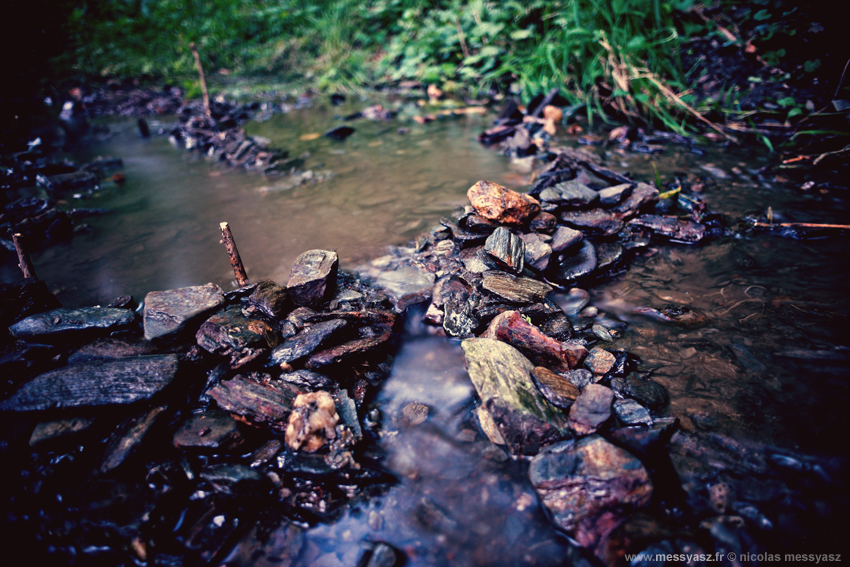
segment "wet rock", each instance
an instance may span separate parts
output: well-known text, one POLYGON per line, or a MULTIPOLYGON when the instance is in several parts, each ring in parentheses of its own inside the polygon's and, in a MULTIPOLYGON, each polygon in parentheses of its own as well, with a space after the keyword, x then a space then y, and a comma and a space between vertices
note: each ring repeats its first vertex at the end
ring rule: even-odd
POLYGON ((376 542, 373 546, 362 558, 358 563, 358 567, 398 567, 404 564, 402 557, 396 549, 386 543, 380 542, 376 542))
POLYGON ((540 194, 540 200, 545 202, 554 203, 560 207, 575 208, 587 208, 599 198, 599 194, 584 184, 576 180, 569 180, 544 189, 540 194))
POLYGON ((385 290, 395 304, 401 307, 427 298, 434 283, 434 275, 425 272, 415 267, 407 265, 392 270, 383 272, 375 279, 375 285, 385 290))
POLYGON ((554 524, 568 533, 582 546, 592 548, 623 518, 635 510, 647 505, 653 493, 653 487, 646 470, 638 459, 599 436, 593 435, 582 439, 563 442, 545 449, 530 462, 529 477, 544 506, 550 513, 554 524))
MULTIPOLYGON (((505 343, 489 339, 476 338, 463 340, 462 345, 470 377, 482 403, 482 407, 491 418, 511 455, 534 454, 543 446, 568 435, 565 430, 566 416, 557 408, 549 403, 534 385, 530 375, 534 365, 516 349, 505 343)), ((499 443, 499 439, 490 433, 491 442, 499 443)))
POLYGON ((521 238, 503 227, 499 227, 485 240, 484 250, 502 267, 516 274, 521 273, 524 267, 525 246, 521 238))
POLYGON ((671 217, 649 214, 644 214, 630 221, 630 224, 650 230, 656 236, 679 242, 696 243, 702 240, 706 234, 706 230, 705 226, 689 219, 680 219, 676 217, 671 217))
POLYGON ((489 220, 502 224, 522 225, 526 223, 540 211, 540 203, 532 197, 525 195, 488 181, 479 181, 468 190, 467 195, 477 214, 489 220))
POLYGON ((572 324, 568 317, 564 313, 560 313, 548 318, 539 325, 542 332, 555 339, 561 341, 566 341, 572 339, 573 335, 573 329, 572 324))
POLYGON ((293 450, 300 450, 311 453, 316 452, 336 437, 335 428, 339 418, 333 397, 325 391, 319 391, 298 395, 294 400, 285 433, 286 445, 293 450))
POLYGON ((596 268, 598 263, 595 247, 588 241, 584 239, 577 253, 567 256, 562 259, 550 269, 551 275, 553 281, 562 285, 568 285, 573 283, 582 278, 589 276, 596 268))
POLYGON ((227 565, 234 567, 293 567, 304 546, 303 530, 289 521, 280 522, 278 519, 274 529, 269 529, 269 522, 264 520, 256 523, 248 533, 235 547, 233 552, 228 555, 227 565))
POLYGON ((626 378, 626 386, 628 394, 642 404, 653 410, 657 410, 663 408, 667 403, 669 399, 668 393, 662 386, 647 378, 642 378, 639 374, 632 372, 626 378))
POLYGON ((55 175, 45 176, 41 174, 37 175, 37 182, 39 186, 43 187, 55 195, 63 195, 73 192, 89 192, 93 190, 97 187, 99 180, 98 175, 88 171, 82 170, 74 172, 55 175))
POLYGON ((342 141, 354 133, 355 129, 349 126, 339 126, 325 132, 323 135, 324 136, 335 140, 342 141))
POLYGON ((568 408, 580 393, 580 390, 560 374, 553 372, 547 368, 543 367, 535 367, 532 371, 532 376, 538 388, 545 397, 555 406, 561 408, 568 408))
POLYGON ((623 201, 612 209, 620 218, 627 219, 637 214, 642 210, 646 209, 657 202, 659 193, 656 188, 645 183, 638 182, 634 187, 630 195, 623 201))
POLYGON ((582 390, 589 384, 593 383, 593 374, 588 370, 583 368, 561 373, 564 377, 580 390, 582 390))
POLYGON ((271 486, 268 478, 252 468, 238 463, 218 463, 203 467, 199 474, 202 479, 210 483, 220 492, 245 496, 250 494, 269 490, 271 486))
POLYGON ((75 336, 82 337, 98 332, 105 333, 129 326, 135 320, 135 312, 124 309, 93 307, 85 307, 77 309, 61 308, 29 316, 9 327, 9 332, 14 336, 26 339, 36 338, 42 340, 51 341, 70 338, 75 336))
POLYGON ((196 334, 196 341, 199 346, 212 353, 231 357, 231 368, 238 368, 262 355, 273 345, 277 343, 277 338, 271 326, 264 321, 246 318, 239 306, 231 306, 223 311, 211 317, 201 325, 196 334))
POLYGON ((614 186, 603 189, 598 192, 600 204, 604 206, 612 206, 617 204, 631 194, 634 185, 630 183, 626 183, 614 186))
POLYGON ((139 446, 160 415, 166 410, 166 406, 157 406, 135 417, 124 423, 112 437, 106 447, 103 460, 100 469, 101 473, 106 473, 120 466, 139 446))
POLYGON ((584 236, 582 232, 565 226, 558 226, 552 236, 552 239, 550 245, 553 251, 557 252, 561 252, 581 242, 584 236))
POLYGON ((225 453, 240 452, 246 441, 245 435, 239 422, 223 411, 213 407, 200 413, 192 414, 182 423, 173 436, 173 445, 178 448, 186 448, 207 449, 225 453))
POLYGON ((156 349, 151 343, 142 340, 107 338, 102 338, 90 343, 84 345, 67 358, 69 363, 76 363, 91 360, 107 360, 133 357, 152 354, 156 354, 156 349))
POLYGON ((36 448, 49 443, 55 440, 60 440, 88 429, 96 422, 91 418, 69 418, 40 423, 35 426, 29 440, 29 446, 36 448))
POLYGON ((476 233, 491 234, 498 226, 497 224, 478 215, 470 214, 463 219, 463 224, 468 230, 476 233))
POLYGON ((710 318, 698 309, 682 305, 669 305, 661 309, 641 307, 632 309, 632 313, 646 316, 658 321, 668 324, 689 328, 694 328, 703 326, 710 323, 710 318))
POLYGON ((473 336, 475 331, 480 326, 480 321, 475 312, 475 308, 469 300, 465 301, 452 299, 445 302, 443 307, 444 311, 442 326, 448 336, 467 338, 473 336))
POLYGON ((336 252, 323 250, 311 250, 301 254, 292 265, 291 273, 287 286, 293 300, 299 306, 315 307, 334 296, 339 260, 336 252))
POLYGON ((613 408, 618 419, 623 423, 627 425, 631 425, 642 424, 650 426, 654 423, 648 410, 636 401, 631 399, 619 399, 614 402, 613 408))
POLYGON ((287 289, 272 281, 267 280, 259 283, 248 299, 249 306, 266 316, 272 319, 279 319, 284 317, 291 309, 291 303, 287 289))
POLYGON ((328 320, 310 325, 294 336, 286 340, 272 351, 270 357, 271 364, 275 365, 290 364, 313 353, 320 345, 346 326, 346 321, 339 319, 328 320))
POLYGON ((247 375, 240 374, 229 380, 221 381, 208 391, 208 395, 223 409, 241 416, 251 423, 266 424, 275 429, 285 431, 294 400, 299 395, 303 393, 300 389, 291 384, 274 380, 268 374, 251 373, 247 375))
POLYGON ((524 319, 518 311, 506 311, 493 319, 487 329, 481 336, 485 338, 499 340, 509 344, 516 348, 538 366, 544 366, 554 371, 567 371, 576 368, 587 355, 587 351, 583 346, 572 344, 562 343, 546 335, 538 328, 524 319))
POLYGON ((350 363, 351 360, 358 358, 377 349, 387 343, 393 336, 392 330, 388 329, 384 329, 377 334, 368 337, 347 342, 337 346, 319 352, 309 357, 304 366, 309 369, 316 370, 334 364, 341 364, 350 363))
POLYGON ((337 386, 336 382, 322 374, 302 369, 284 373, 280 375, 279 379, 295 386, 300 390, 312 391, 321 390, 334 390, 337 386))
POLYGON ((71 365, 45 372, 24 385, 9 398, 0 403, 0 410, 23 411, 43 410, 55 408, 126 404, 148 399, 169 384, 177 373, 178 359, 176 355, 152 355, 111 361, 95 361, 71 365))
POLYGON ((526 265, 539 272, 545 271, 548 267, 552 252, 551 246, 540 235, 533 233, 520 235, 524 244, 525 252, 524 260, 526 265))
POLYGON ((611 269, 613 270, 623 259, 624 248, 620 242, 615 241, 613 242, 603 242, 596 246, 597 260, 597 269, 601 272, 611 269))
POLYGON ((587 357, 584 362, 585 366, 595 375, 603 375, 607 373, 613 368, 616 363, 616 359, 615 355, 601 348, 597 347, 592 349, 591 349, 587 357))
POLYGON ((614 394, 610 388, 597 384, 590 384, 583 389, 570 410, 568 426, 579 435, 588 435, 597 431, 601 425, 610 418, 614 394))
POLYGON ((210 283, 203 286, 195 286, 165 291, 153 292, 148 293, 144 301, 143 315, 144 333, 145 339, 150 341, 160 339, 171 338, 187 327, 201 320, 205 315, 219 307, 224 303, 224 295, 222 291, 217 285, 210 283))
POLYGON ((557 217, 551 213, 545 212, 541 212, 531 219, 529 223, 529 229, 536 232, 550 234, 556 229, 557 223, 557 217))
POLYGON ((45 281, 33 279, 25 279, 18 282, 9 284, 0 284, 0 329, 4 329, 30 315, 61 307, 60 303, 48 289, 45 281))
POLYGON ((485 273, 480 287, 507 301, 515 303, 536 303, 542 301, 553 288, 547 284, 531 278, 517 277, 503 272, 489 271, 485 273))
POLYGON ((560 217, 563 222, 569 226, 582 231, 586 236, 600 236, 607 237, 617 234, 623 227, 623 221, 612 214, 602 209, 594 209, 589 211, 568 211, 561 213, 560 217))

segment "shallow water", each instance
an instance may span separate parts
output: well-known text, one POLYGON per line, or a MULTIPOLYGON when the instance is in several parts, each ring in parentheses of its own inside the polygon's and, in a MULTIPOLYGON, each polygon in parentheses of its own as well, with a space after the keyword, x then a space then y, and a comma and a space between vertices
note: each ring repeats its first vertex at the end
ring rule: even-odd
MULTIPOLYGON (((34 253, 35 268, 66 306, 102 304, 128 292, 141 299, 147 291, 213 282, 232 289, 232 272, 219 239, 218 222, 229 221, 251 280, 270 278, 285 284, 293 259, 310 248, 337 248, 343 268, 352 268, 385 253, 387 245, 405 245, 466 202, 466 189, 481 178, 521 189, 529 180, 503 157, 479 145, 474 137, 491 122, 492 116, 462 116, 419 125, 411 121, 353 122, 357 132, 343 143, 323 138, 302 142, 301 135, 325 131, 357 104, 342 108, 323 106, 279 115, 247 128, 296 156, 309 151, 304 168, 334 173, 330 179, 283 190, 279 180, 213 165, 196 155, 175 150, 163 136, 140 140, 131 123, 112 124, 113 137, 74 156, 81 161, 101 154, 122 157, 127 183, 110 186, 75 206, 108 208, 113 212, 88 219, 92 232, 34 253)), ((844 237, 800 242, 765 233, 723 238, 700 246, 662 244, 635 259, 629 272, 591 286, 591 305, 629 324, 622 338, 602 347, 634 352, 672 396, 668 412, 693 431, 712 431, 812 454, 847 455, 847 443, 830 435, 850 400, 847 319, 850 307, 846 283, 850 268, 844 237), (660 308, 672 303, 700 309, 711 318, 699 329, 672 328, 630 313, 637 306, 660 308)), ((309 530, 301 565, 352 565, 368 541, 385 541, 405 551, 409 565, 558 565, 575 550, 548 524, 519 463, 509 461, 481 435, 469 416, 474 397, 458 343, 435 336, 419 323, 415 312, 408 316, 407 332, 379 398, 383 413, 385 464, 401 481, 388 492, 347 509, 336 522, 309 530), (399 418, 403 404, 416 401, 432 408, 425 423, 411 426, 399 418)), ((847 204, 843 193, 802 191, 794 184, 757 172, 772 160, 757 148, 715 149, 702 157, 671 145, 666 154, 650 156, 590 148, 612 168, 632 172, 634 179, 654 180, 654 163, 662 179, 706 177, 709 181, 701 196, 732 225, 747 212, 771 210, 794 221, 848 222, 847 204)), ((17 277, 7 262, 1 275, 5 282, 17 277)))

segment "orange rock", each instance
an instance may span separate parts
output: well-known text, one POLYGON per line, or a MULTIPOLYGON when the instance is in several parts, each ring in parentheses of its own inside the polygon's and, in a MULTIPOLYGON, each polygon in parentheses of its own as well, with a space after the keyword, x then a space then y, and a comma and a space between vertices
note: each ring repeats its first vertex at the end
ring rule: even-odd
POLYGON ((489 220, 504 224, 524 224, 533 217, 541 210, 540 203, 532 197, 506 188, 493 182, 483 180, 478 182, 469 189, 467 195, 477 214, 489 220))

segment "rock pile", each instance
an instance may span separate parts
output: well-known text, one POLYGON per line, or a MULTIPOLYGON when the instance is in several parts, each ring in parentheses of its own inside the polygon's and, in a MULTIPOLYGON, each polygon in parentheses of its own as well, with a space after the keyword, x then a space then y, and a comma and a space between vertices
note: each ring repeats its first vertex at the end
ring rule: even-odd
MULTIPOLYGON (((222 561, 227 552, 254 554, 263 546, 270 529, 291 542, 285 553, 297 556, 303 526, 328 518, 351 499, 388 485, 393 479, 381 469, 369 441, 375 437, 380 415, 368 405, 370 393, 382 382, 388 369, 385 361, 397 329, 397 317, 385 295, 339 269, 336 252, 312 249, 297 258, 286 286, 268 280, 227 293, 214 284, 149 293, 137 311, 127 299, 119 307, 61 308, 41 282, 30 280, 3 290, 3 353, 0 372, 16 380, 6 385, 11 394, 0 403, 0 418, 26 431, 34 451, 31 475, 22 480, 20 512, 35 516, 48 490, 68 491, 68 510, 51 512, 51 521, 28 526, 29 537, 51 537, 53 558, 66 562, 76 555, 107 563, 161 562, 170 556, 189 563, 222 561), (89 534, 76 532, 91 504, 72 495, 76 491, 104 493, 98 530, 118 529, 110 544, 94 545, 89 534), (43 448, 68 452, 76 472, 66 481, 83 485, 67 486, 43 448), (275 524, 252 529, 260 511, 274 509, 275 524), (150 490, 130 496, 135 482, 143 480, 150 490), (132 511, 118 513, 128 498, 135 503, 132 511), (67 527, 57 536, 53 520, 67 527)), ((277 564, 288 564, 276 549, 277 564)))

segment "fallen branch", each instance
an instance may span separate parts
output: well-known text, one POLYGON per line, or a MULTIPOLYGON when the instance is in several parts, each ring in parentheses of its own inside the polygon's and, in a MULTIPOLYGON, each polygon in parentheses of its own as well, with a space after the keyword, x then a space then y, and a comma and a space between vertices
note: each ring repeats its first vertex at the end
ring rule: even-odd
POLYGON ((15 233, 13 236, 13 241, 19 261, 18 265, 22 271, 24 278, 32 278, 37 279, 34 268, 32 264, 28 253, 23 242, 23 236, 19 233, 15 233))
POLYGON ((189 47, 194 57, 197 69, 199 74, 203 97, 204 108, 206 117, 210 120, 211 115, 209 95, 199 54, 193 41, 189 47))
POLYGON ((850 225, 836 224, 804 223, 772 223, 755 221, 752 226, 756 228, 766 228, 770 229, 777 228, 814 228, 837 229, 850 230, 850 225))
POLYGON ((819 164, 821 161, 827 157, 833 157, 842 155, 846 154, 850 154, 850 144, 839 150, 824 153, 815 158, 812 164, 815 165, 819 164))
POLYGON ((245 287, 250 283, 243 265, 229 226, 227 222, 220 222, 220 228, 222 235, 222 241, 224 244, 234 272, 239 287, 245 287))

